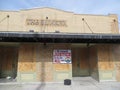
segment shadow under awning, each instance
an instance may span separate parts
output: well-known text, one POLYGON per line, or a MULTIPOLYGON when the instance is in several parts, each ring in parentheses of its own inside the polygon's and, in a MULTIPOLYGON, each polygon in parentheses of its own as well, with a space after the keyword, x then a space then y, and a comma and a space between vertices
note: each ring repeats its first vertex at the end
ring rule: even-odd
POLYGON ((39 42, 54 43, 115 43, 113 44, 118 43, 120 43, 120 34, 105 34, 99 33, 101 34, 95 33, 97 34, 92 34, 86 33, 88 34, 80 33, 54 33, 38 32, 0 32, 0 42, 39 42))

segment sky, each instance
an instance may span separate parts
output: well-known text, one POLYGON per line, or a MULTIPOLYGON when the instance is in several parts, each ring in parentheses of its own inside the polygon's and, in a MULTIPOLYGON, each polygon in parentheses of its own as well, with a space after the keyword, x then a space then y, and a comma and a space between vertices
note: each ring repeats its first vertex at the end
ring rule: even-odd
POLYGON ((67 11, 69 11, 80 14, 97 14, 104 15, 113 14, 117 14, 119 18, 119 22, 120 20, 120 0, 0 0, 0 10, 15 10, 13 11, 18 10, 16 11, 23 9, 28 9, 42 7, 48 7, 55 8, 67 11))

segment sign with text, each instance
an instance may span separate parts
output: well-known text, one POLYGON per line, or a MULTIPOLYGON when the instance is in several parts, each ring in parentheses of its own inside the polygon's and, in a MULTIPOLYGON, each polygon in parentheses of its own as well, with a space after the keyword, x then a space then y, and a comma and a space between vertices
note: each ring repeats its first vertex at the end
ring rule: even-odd
POLYGON ((71 50, 54 50, 53 53, 53 63, 71 63, 71 50))
POLYGON ((47 20, 35 19, 26 19, 26 25, 30 25, 41 26, 67 26, 66 23, 66 21, 64 20, 53 20, 45 19, 47 20))

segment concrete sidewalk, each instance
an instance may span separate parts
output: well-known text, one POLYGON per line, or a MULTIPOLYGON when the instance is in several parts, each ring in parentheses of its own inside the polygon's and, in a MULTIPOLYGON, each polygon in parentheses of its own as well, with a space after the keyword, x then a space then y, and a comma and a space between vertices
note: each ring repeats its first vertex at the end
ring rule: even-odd
POLYGON ((91 78, 76 78, 72 80, 72 85, 65 85, 62 83, 41 83, 37 82, 31 83, 33 82, 29 83, 14 83, 16 82, 12 83, 0 83, 0 90, 120 90, 120 82, 105 82, 99 83, 94 80, 91 78))

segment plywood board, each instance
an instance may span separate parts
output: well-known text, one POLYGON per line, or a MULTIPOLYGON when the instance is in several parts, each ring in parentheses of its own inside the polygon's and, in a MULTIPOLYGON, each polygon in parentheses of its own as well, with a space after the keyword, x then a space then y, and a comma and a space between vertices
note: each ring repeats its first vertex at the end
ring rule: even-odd
POLYGON ((53 64, 54 66, 54 70, 57 71, 69 71, 70 69, 70 65, 68 64, 53 64))
POLYGON ((114 58, 114 62, 116 69, 115 67, 116 71, 116 80, 119 81, 120 81, 120 45, 113 45, 112 50, 113 60, 114 58))
POLYGON ((37 68, 37 72, 36 70, 37 74, 37 80, 40 81, 44 82, 46 81, 49 82, 47 81, 52 81, 53 79, 53 68, 52 59, 52 55, 53 53, 52 52, 53 48, 54 47, 48 44, 45 46, 42 44, 38 46, 37 49, 37 63, 36 61, 37 68))
POLYGON ((86 75, 87 77, 88 74, 89 73, 89 59, 88 54, 89 56, 88 52, 88 48, 84 47, 76 47, 72 48, 72 68, 73 76, 81 76, 82 75, 83 76, 82 70, 83 71, 87 71, 88 73, 87 74, 84 73, 84 77, 86 75))
POLYGON ((36 63, 30 62, 19 62, 18 65, 18 71, 21 72, 25 72, 36 71, 36 63))
POLYGON ((36 51, 35 53, 36 50, 35 45, 25 44, 24 44, 20 46, 19 51, 19 63, 20 61, 23 62, 25 61, 26 63, 26 60, 31 61, 29 62, 34 61, 35 61, 36 57, 36 51))
POLYGON ((114 70, 114 65, 113 61, 112 52, 110 45, 106 46, 108 45, 102 45, 98 47, 98 65, 100 70, 114 70))
POLYGON ((53 49, 70 49, 71 47, 70 46, 72 45, 65 43, 61 43, 63 44, 54 44, 53 49))
POLYGON ((113 73, 111 72, 106 72, 102 73, 102 78, 105 79, 112 79, 113 75, 113 73))
POLYGON ((34 74, 30 73, 32 74, 27 74, 23 73, 25 74, 21 74, 21 80, 24 81, 29 81, 27 80, 32 81, 34 80, 34 74))
POLYGON ((18 66, 18 70, 19 72, 23 72, 36 71, 36 49, 34 44, 22 44, 19 49, 19 53, 18 66))
POLYGON ((63 80, 67 78, 69 78, 69 73, 58 73, 56 76, 57 79, 59 80, 63 80))
MULTIPOLYGON (((3 75, 1 74, 6 72, 6 74, 4 76, 5 77, 9 75, 10 76, 15 77, 16 75, 16 71, 17 73, 16 69, 17 71, 17 60, 18 58, 17 51, 18 53, 17 49, 18 51, 17 47, 11 47, 13 46, 9 47, 10 46, 6 47, 2 46, 0 48, 0 71, 1 75, 3 75)), ((2 77, 4 77, 2 76, 0 76, 2 77)))

